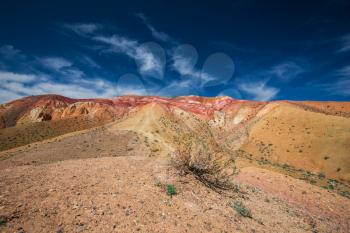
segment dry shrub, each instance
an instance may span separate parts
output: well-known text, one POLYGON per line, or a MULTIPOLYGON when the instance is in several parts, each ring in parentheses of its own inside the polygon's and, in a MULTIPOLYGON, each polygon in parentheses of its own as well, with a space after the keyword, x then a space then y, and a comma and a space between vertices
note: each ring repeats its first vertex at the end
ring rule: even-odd
POLYGON ((191 144, 188 146, 189 144, 184 145, 184 144, 178 146, 178 150, 176 151, 172 160, 176 168, 180 170, 181 174, 185 175, 188 174, 193 174, 197 180, 198 180, 208 187, 218 192, 225 190, 233 189, 234 186, 231 181, 232 176, 235 170, 234 162, 233 157, 226 153, 217 149, 213 148, 213 145, 208 145, 201 143, 196 144, 198 145, 191 144))

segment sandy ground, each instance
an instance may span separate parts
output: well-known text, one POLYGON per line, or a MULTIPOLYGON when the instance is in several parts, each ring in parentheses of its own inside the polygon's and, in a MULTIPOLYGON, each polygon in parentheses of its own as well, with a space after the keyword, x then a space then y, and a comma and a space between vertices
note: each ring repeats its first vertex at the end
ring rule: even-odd
POLYGON ((349 232, 349 200, 330 195, 317 195, 319 202, 318 206, 322 211, 316 211, 313 206, 317 200, 315 195, 323 190, 293 178, 283 179, 280 174, 261 169, 247 168, 242 170, 236 180, 239 191, 226 195, 219 194, 204 186, 191 176, 180 176, 167 159, 136 155, 132 156, 91 158, 57 161, 26 165, 11 164, 0 172, 0 216, 7 221, 1 228, 1 232, 349 232), (241 201, 252 211, 252 219, 241 216, 231 207, 235 201, 241 201), (293 199, 293 192, 286 191, 292 186, 296 187, 296 193, 306 190, 307 194, 299 194, 309 196, 315 202, 293 199), (169 183, 176 187, 178 194, 172 197, 168 196, 165 187, 169 183), (324 200, 333 199, 330 205, 326 205, 324 200), (335 207, 331 212, 323 211, 335 207), (256 178, 262 179, 257 183, 256 178), (339 214, 334 216, 333 211, 339 214))
POLYGON ((22 229, 26 232, 178 232, 345 232, 349 229, 342 225, 338 226, 328 219, 304 210, 299 209, 261 191, 257 188, 241 184, 240 192, 231 197, 221 195, 207 188, 190 176, 180 177, 174 169, 168 164, 167 160, 138 156, 125 156, 78 160, 69 160, 48 164, 38 165, 13 166, 2 171, 0 184, 1 196, 0 215, 6 217, 8 222, 1 228, 1 232, 15 232, 22 229), (246 218, 238 215, 231 206, 233 202, 238 200, 242 201, 252 212, 253 218, 246 218), (163 184, 174 184, 179 194, 171 198, 167 195, 163 184))
POLYGON ((236 180, 249 184, 287 203, 291 206, 301 209, 311 214, 319 217, 325 219, 335 226, 337 226, 336 231, 338 232, 342 230, 350 230, 350 201, 346 198, 334 193, 307 183, 301 180, 295 179, 289 176, 288 176, 267 170, 255 167, 246 167, 241 170, 236 180))
POLYGON ((167 157, 151 156, 143 143, 144 139, 135 132, 112 130, 103 127, 58 137, 54 139, 0 153, 0 232, 148 232, 350 232, 350 200, 328 192, 314 185, 274 172, 252 166, 243 168, 234 179, 237 188, 225 194, 220 194, 205 186, 191 175, 180 176, 167 157), (234 203, 241 201, 252 214, 251 218, 240 215, 233 207, 234 203), (174 185, 178 194, 172 197, 167 194, 166 185, 174 185))

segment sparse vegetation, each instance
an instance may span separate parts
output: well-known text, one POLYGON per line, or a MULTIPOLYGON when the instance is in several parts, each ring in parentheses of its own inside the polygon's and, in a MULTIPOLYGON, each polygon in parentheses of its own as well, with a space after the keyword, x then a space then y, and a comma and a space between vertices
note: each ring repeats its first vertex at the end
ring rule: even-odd
POLYGON ((305 181, 309 183, 323 188, 338 194, 346 197, 350 199, 350 194, 348 195, 346 194, 349 189, 348 185, 344 184, 340 180, 332 179, 326 179, 325 180, 326 176, 323 172, 315 173, 299 168, 299 169, 287 164, 273 163, 267 160, 263 161, 263 157, 260 159, 256 159, 250 154, 243 150, 238 150, 237 153, 238 156, 245 158, 249 160, 249 162, 255 162, 261 165, 268 165, 280 169, 287 172, 287 174, 291 176, 305 181))
POLYGON ((232 204, 232 208, 234 208, 237 213, 244 217, 252 218, 252 215, 250 210, 246 207, 245 206, 241 201, 236 201, 232 204))
POLYGON ((171 197, 177 194, 177 193, 176 189, 174 185, 169 185, 171 184, 167 185, 167 195, 169 195, 171 197))
POLYGON ((6 218, 2 216, 0 216, 0 226, 5 225, 7 221, 6 222, 6 218))
MULTIPOLYGON (((196 178, 198 180, 208 187, 216 191, 221 192, 221 190, 229 190, 234 188, 234 186, 230 180, 230 176, 225 172, 225 168, 230 164, 227 160, 225 164, 225 162, 220 160, 220 155, 213 155, 203 150, 198 151, 194 155, 194 151, 188 150, 178 150, 173 160, 174 164, 179 169, 181 173, 185 175, 190 173, 194 175, 196 178)), ((230 162, 233 164, 233 161, 230 162)))
POLYGON ((192 115, 193 124, 191 128, 189 127, 179 119, 161 117, 159 121, 172 133, 172 142, 177 150, 172 155, 172 164, 179 170, 181 175, 192 174, 198 180, 208 187, 218 192, 225 190, 233 189, 233 185, 230 180, 230 172, 235 171, 233 156, 225 151, 224 148, 220 147, 216 141, 208 123, 192 115))
POLYGON ((339 192, 340 195, 345 197, 350 198, 350 193, 347 191, 343 191, 345 190, 339 192))

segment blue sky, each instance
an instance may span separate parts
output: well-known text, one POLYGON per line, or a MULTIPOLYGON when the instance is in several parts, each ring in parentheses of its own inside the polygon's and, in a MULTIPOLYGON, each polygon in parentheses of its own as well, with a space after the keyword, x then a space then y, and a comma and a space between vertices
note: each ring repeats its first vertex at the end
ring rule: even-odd
POLYGON ((20 3, 6 0, 1 2, 0 27, 0 103, 24 96, 51 93, 60 94, 74 98, 107 97, 130 94, 171 96, 186 95, 219 96, 227 95, 235 98, 255 100, 329 100, 350 101, 350 13, 350 2, 345 0, 307 1, 258 1, 249 0, 195 2, 181 1, 96 1, 92 3, 85 1, 28 1, 20 3))

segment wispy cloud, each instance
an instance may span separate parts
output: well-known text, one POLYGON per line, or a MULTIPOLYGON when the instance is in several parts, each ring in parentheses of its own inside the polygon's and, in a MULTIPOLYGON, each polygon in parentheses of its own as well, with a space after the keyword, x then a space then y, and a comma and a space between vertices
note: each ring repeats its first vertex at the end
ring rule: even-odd
MULTIPOLYGON (((105 32, 106 26, 98 24, 65 24, 65 29, 68 29, 90 40, 98 43, 93 46, 103 54, 109 53, 110 54, 123 54, 135 61, 138 68, 138 72, 143 76, 156 78, 158 79, 162 79, 164 74, 165 62, 166 57, 165 52, 158 44, 150 42, 146 43, 141 43, 137 40, 131 39, 126 36, 118 34, 109 34, 105 32)), ((138 13, 138 16, 149 28, 158 39, 167 40, 171 40, 169 36, 156 30, 149 22, 144 15, 138 13)), ((92 65, 95 65, 90 60, 86 59, 84 60, 92 65)))
POLYGON ((0 46, 0 68, 3 69, 14 69, 12 68, 20 69, 24 69, 28 70, 32 69, 33 62, 32 60, 28 60, 28 58, 21 50, 17 49, 12 45, 2 45, 4 46, 0 46))
POLYGON ((117 35, 114 35, 109 37, 105 36, 98 36, 94 37, 95 40, 103 43, 109 46, 103 52, 114 53, 119 53, 124 54, 131 58, 135 60, 139 67, 139 73, 142 75, 146 75, 155 74, 158 76, 163 76, 164 58, 159 57, 153 50, 152 47, 142 46, 138 41, 117 35))
POLYGON ((170 96, 168 97, 175 96, 190 95, 194 95, 199 94, 199 86, 194 84, 193 80, 189 79, 182 79, 178 80, 174 80, 169 83, 161 88, 154 90, 150 90, 149 93, 153 93, 157 95, 164 96, 170 96))
POLYGON ((7 69, 0 69, 0 102, 2 103, 17 98, 29 95, 35 95, 52 93, 59 94, 74 98, 101 97, 111 97, 116 95, 115 84, 104 79, 100 78, 89 77, 81 70, 74 65, 74 63, 64 58, 52 56, 39 58, 26 55, 20 51, 11 46, 7 46, 3 51, 7 51, 7 54, 12 57, 9 61, 10 64, 17 61, 16 58, 19 53, 24 60, 17 62, 27 64, 32 64, 30 69, 15 68, 7 69))
POLYGON ((350 78, 342 78, 338 80, 333 84, 327 85, 327 88, 326 88, 329 92, 331 94, 335 95, 350 96, 350 78))
POLYGON ((0 88, 0 104, 3 103, 9 102, 9 101, 17 99, 21 97, 23 97, 23 95, 20 95, 13 91, 9 91, 5 89, 0 88))
POLYGON ((163 68, 165 64, 164 58, 157 57, 157 55, 151 51, 149 47, 147 47, 139 46, 136 50, 135 57, 134 57, 137 62, 138 60, 139 66, 139 71, 140 73, 145 75, 145 74, 149 75, 150 74, 155 73, 157 77, 162 77, 163 75, 163 68))
POLYGON ((340 50, 339 48, 338 52, 346 52, 350 51, 350 33, 348 34, 343 36, 339 38, 340 44, 340 50))
POLYGON ((56 71, 60 71, 64 68, 71 67, 72 65, 73 64, 69 61, 63 58, 59 57, 47 57, 43 58, 39 58, 38 60, 41 65, 49 69, 56 71))
POLYGON ((0 71, 0 80, 2 83, 5 82, 14 82, 25 83, 29 83, 35 81, 37 77, 35 75, 21 74, 10 72, 4 71, 0 71))
POLYGON ((350 65, 346 66, 336 71, 336 75, 343 77, 349 78, 350 80, 350 65))
POLYGON ((296 78, 305 71, 303 67, 295 62, 293 61, 287 61, 285 62, 284 62, 272 67, 270 71, 270 75, 271 74, 283 81, 290 81, 296 78))
POLYGON ((327 91, 330 95, 335 95, 350 96, 350 65, 344 67, 339 69, 336 71, 334 76, 335 76, 336 81, 335 81, 331 83, 321 85, 321 87, 327 91))
POLYGON ((306 72, 306 68, 300 63, 293 61, 286 60, 269 68, 264 69, 255 71, 237 78, 236 85, 238 90, 244 97, 248 97, 250 99, 261 101, 267 101, 272 100, 276 98, 283 87, 284 86, 278 85, 278 87, 272 85, 277 81, 290 82, 301 75, 302 73, 306 72))
POLYGON ((311 84, 313 85, 313 88, 316 88, 325 92, 326 92, 327 95, 332 96, 342 96, 346 97, 350 96, 350 65, 343 67, 334 71, 330 76, 332 81, 330 82, 320 84, 318 83, 311 84))
POLYGON ((102 25, 101 24, 93 23, 74 23, 72 24, 62 24, 62 26, 64 29, 72 31, 79 35, 83 36, 94 33, 100 29, 102 29, 102 25))
POLYGON ((70 61, 64 58, 60 57, 46 57, 44 58, 38 58, 38 62, 40 66, 48 70, 59 73, 63 78, 78 79, 79 79, 85 75, 83 71, 76 67, 74 67, 74 64, 70 61))
POLYGON ((240 83, 238 86, 239 90, 243 92, 248 95, 255 100, 262 101, 266 101, 274 99, 279 92, 279 89, 274 87, 268 86, 266 81, 258 81, 254 82, 250 82, 240 83))
POLYGON ((136 14, 136 16, 145 24, 152 34, 155 39, 165 42, 169 42, 174 41, 169 35, 163 32, 158 30, 151 24, 149 19, 143 14, 141 13, 136 14))
POLYGON ((13 59, 22 60, 26 58, 26 56, 20 50, 16 49, 11 45, 4 45, 0 47, 0 54, 3 59, 13 59))
POLYGON ((101 68, 101 67, 95 60, 88 56, 83 54, 80 54, 79 57, 80 64, 81 62, 83 65, 87 65, 93 68, 101 68))
POLYGON ((187 57, 183 57, 185 56, 175 54, 172 58, 173 58, 173 62, 172 65, 173 69, 179 73, 179 74, 184 76, 187 75, 197 78, 199 78, 201 77, 201 73, 200 71, 195 69, 194 66, 193 62, 190 60, 193 58, 187 57))
POLYGON ((202 85, 205 83, 215 79, 216 78, 212 76, 207 73, 202 71, 203 70, 196 69, 194 65, 191 57, 186 57, 178 54, 174 54, 172 58, 173 62, 172 64, 172 68, 182 76, 188 76, 188 77, 193 79, 191 84, 198 83, 195 85, 202 85))
POLYGON ((92 79, 88 80, 84 79, 76 80, 77 79, 67 80, 60 82, 50 77, 44 77, 34 74, 22 74, 3 71, 0 71, 0 94, 0 102, 6 102, 10 100, 24 96, 31 95, 47 94, 50 93, 59 94, 70 97, 75 98, 107 97, 111 97, 117 94, 114 84, 102 79, 92 79), (6 92, 6 95, 2 94, 6 92))

